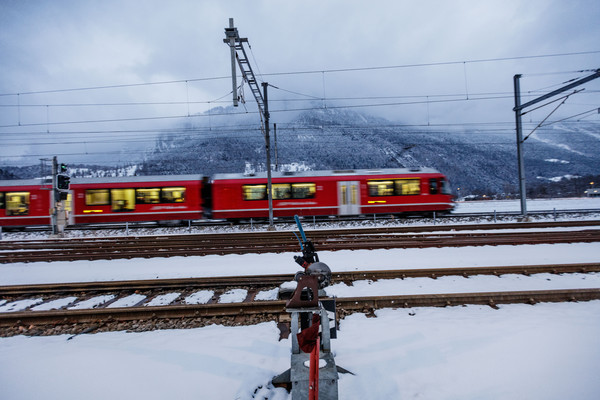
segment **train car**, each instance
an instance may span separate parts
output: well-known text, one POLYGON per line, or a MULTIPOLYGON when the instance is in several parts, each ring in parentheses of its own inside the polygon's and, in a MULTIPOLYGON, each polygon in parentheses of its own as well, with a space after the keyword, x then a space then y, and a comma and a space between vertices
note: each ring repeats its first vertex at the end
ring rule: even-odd
MULTIPOLYGON (((273 213, 275 217, 338 215, 387 214, 449 212, 454 206, 448 182, 445 176, 433 169, 428 168, 406 169, 351 170, 336 171, 276 172, 272 173, 273 213)), ((240 174, 216 174, 211 181, 212 191, 211 218, 219 219, 268 218, 267 181, 266 172, 252 176, 240 174)))
POLYGON ((6 180, 0 181, 0 226, 7 227, 22 227, 34 225, 51 225, 50 208, 51 210, 51 189, 52 185, 47 183, 41 179, 31 179, 27 180, 6 180))
POLYGON ((195 220, 203 218, 203 183, 209 180, 200 175, 181 175, 177 176, 144 176, 101 178, 72 178, 70 187, 73 201, 73 211, 69 219, 70 224, 89 224, 123 222, 160 221, 172 221, 195 220))

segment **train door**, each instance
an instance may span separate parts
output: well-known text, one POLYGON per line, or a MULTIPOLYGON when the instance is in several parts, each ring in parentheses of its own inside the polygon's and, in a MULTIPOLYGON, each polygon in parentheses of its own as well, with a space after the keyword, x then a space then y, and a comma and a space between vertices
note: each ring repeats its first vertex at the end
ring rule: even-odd
POLYGON ((360 185, 359 181, 338 181, 338 203, 339 215, 349 215, 360 214, 360 195, 359 191, 360 185))

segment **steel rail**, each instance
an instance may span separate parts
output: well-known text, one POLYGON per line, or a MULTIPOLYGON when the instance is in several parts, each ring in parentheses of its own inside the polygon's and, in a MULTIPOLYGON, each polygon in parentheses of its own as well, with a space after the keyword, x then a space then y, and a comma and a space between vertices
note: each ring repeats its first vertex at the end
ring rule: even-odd
MULTIPOLYGON (((340 222, 365 221, 379 220, 410 219, 432 220, 436 221, 445 220, 456 220, 472 218, 486 218, 521 217, 520 211, 499 211, 480 212, 459 212, 455 211, 451 213, 436 213, 435 218, 413 215, 399 216, 392 214, 366 214, 359 216, 314 216, 314 222, 329 222, 333 219, 340 222)), ((113 223, 83 224, 65 227, 67 231, 90 230, 127 229, 132 230, 148 228, 152 229, 158 226, 163 226, 172 227, 169 225, 161 225, 154 222, 137 222, 133 221, 126 223, 113 223)), ((556 217, 561 215, 600 214, 600 209, 591 209, 561 209, 539 210, 528 211, 528 215, 533 216, 533 215, 542 216, 547 215, 556 217)), ((201 219, 201 220, 186 221, 189 227, 229 226, 231 222, 224 220, 201 219)), ((254 219, 247 219, 236 222, 240 225, 262 225, 269 222, 268 220, 254 219)), ((47 225, 26 227, 27 231, 35 232, 42 231, 50 231, 51 227, 47 225)), ((293 222, 291 218, 285 217, 278 217, 273 221, 277 224, 285 224, 293 222)), ((306 216, 305 221, 312 222, 312 216, 306 216)))
MULTIPOLYGON (((84 245, 93 242, 100 246, 117 242, 125 243, 129 242, 137 245, 145 243, 154 244, 161 244, 173 242, 180 242, 201 243, 205 241, 211 242, 234 243, 246 240, 256 240, 257 236, 266 238, 282 240, 287 239, 293 242, 297 241, 288 229, 286 231, 207 233, 181 234, 171 235, 138 235, 84 238, 32 239, 6 240, 0 241, 0 250, 12 250, 19 249, 56 247, 84 245)), ((600 220, 586 220, 582 221, 528 222, 447 225, 403 226, 364 228, 314 229, 304 228, 311 239, 363 234, 369 235, 403 233, 438 232, 448 231, 455 232, 469 230, 493 230, 573 227, 600 226, 600 220)))
MULTIPOLYGON (((4 313, 0 314, 0 327, 10 327, 28 325, 45 325, 118 322, 140 320, 227 317, 225 316, 273 315, 274 320, 287 313, 284 300, 242 303, 189 305, 175 305, 169 306, 106 308, 83 310, 55 310, 49 311, 4 313)), ((377 309, 389 308, 438 307, 472 304, 487 305, 495 307, 500 304, 554 302, 587 301, 600 299, 600 289, 573 289, 569 290, 552 290, 505 292, 460 293, 442 294, 336 298, 338 314, 346 314, 354 312, 372 312, 377 309)))
MULTIPOLYGON (((56 295, 92 292, 99 292, 159 290, 163 291, 189 289, 218 289, 237 286, 260 288, 278 286, 287 281, 293 280, 294 274, 274 274, 272 275, 259 275, 189 278, 86 282, 19 285, 8 285, 0 286, 0 297, 43 295, 56 295)), ((480 267, 433 268, 411 269, 332 272, 332 281, 349 283, 360 280, 400 279, 426 277, 434 279, 445 276, 457 276, 468 277, 478 275, 492 275, 519 274, 528 275, 546 273, 559 274, 600 272, 600 263, 577 263, 573 264, 554 264, 480 267)))
MULTIPOLYGON (((291 232, 278 232, 277 236, 260 233, 248 234, 222 234, 213 239, 200 235, 191 235, 174 238, 168 236, 132 238, 112 238, 112 241, 91 239, 84 242, 80 241, 63 240, 59 242, 49 242, 41 241, 12 243, 8 242, 0 242, 0 263, 47 261, 63 261, 152 257, 191 256, 235 254, 297 251, 298 246, 291 232)), ((354 230, 350 233, 331 231, 324 232, 318 231, 310 232, 309 235, 319 250, 368 249, 415 248, 455 246, 507 245, 551 243, 594 242, 600 241, 600 230, 591 228, 578 231, 563 232, 559 231, 508 232, 434 233, 428 235, 422 234, 399 234, 390 229, 354 230)))

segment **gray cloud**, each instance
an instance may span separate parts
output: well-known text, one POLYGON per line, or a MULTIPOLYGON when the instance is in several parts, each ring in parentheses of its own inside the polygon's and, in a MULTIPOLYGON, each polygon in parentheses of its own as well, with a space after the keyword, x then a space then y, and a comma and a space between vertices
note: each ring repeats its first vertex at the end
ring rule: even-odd
MULTIPOLYGON (((284 106, 276 100, 303 98, 289 91, 326 98, 325 105, 370 105, 364 111, 415 124, 512 121, 512 99, 476 100, 484 94, 512 93, 512 76, 517 73, 527 74, 523 81, 524 91, 548 87, 582 74, 545 75, 541 73, 600 68, 600 53, 544 58, 522 58, 515 57, 598 51, 600 4, 596 1, 406 1, 241 1, 66 1, 3 1, 0 5, 0 134, 5 140, 0 157, 22 154, 47 155, 73 153, 72 160, 85 163, 100 149, 108 151, 150 146, 154 131, 185 123, 185 118, 139 119, 192 115, 223 104, 214 100, 229 101, 230 79, 206 79, 230 75, 229 51, 222 41, 229 16, 234 18, 241 36, 249 39, 256 71, 265 74, 262 79, 287 91, 271 90, 272 110, 284 106), (104 89, 38 93, 42 91, 110 86, 104 89), (174 81, 179 83, 120 87, 111 86, 174 81), (309 74, 267 75, 297 71, 316 71, 309 74), (133 119, 131 121, 93 123, 91 121, 133 119), (471 101, 453 102, 441 101, 468 97, 471 101), (380 103, 397 103, 392 106, 371 107, 380 103), (351 71, 330 71, 351 68, 367 69, 351 71), (65 121, 86 123, 57 124, 65 121), (398 68, 368 68, 402 66, 398 68)), ((598 95, 586 94, 572 107, 565 107, 564 115, 598 105, 598 95)), ((597 81, 585 89, 589 92, 600 89, 597 81)), ((285 106, 294 108, 308 105, 296 101, 285 106)), ((285 119, 287 113, 274 113, 274 117, 285 119)), ((247 89, 248 109, 252 99, 247 89)), ((10 156, 4 162, 14 162, 10 156)))

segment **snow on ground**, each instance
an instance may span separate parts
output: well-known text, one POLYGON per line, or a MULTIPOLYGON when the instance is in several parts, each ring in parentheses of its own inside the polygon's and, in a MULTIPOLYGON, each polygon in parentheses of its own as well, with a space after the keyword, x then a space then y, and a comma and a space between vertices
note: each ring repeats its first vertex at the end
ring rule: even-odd
MULTIPOLYGON (((344 400, 419 399, 463 399, 594 400, 600 397, 600 381, 597 376, 600 358, 600 300, 582 303, 519 305, 502 305, 499 310, 481 306, 379 310, 376 318, 367 318, 362 313, 347 317, 340 324, 339 338, 332 342, 336 363, 352 371, 355 375, 340 375, 339 398, 344 400)), ((260 394, 269 394, 269 399, 290 399, 285 390, 266 388, 270 379, 290 367, 290 339, 278 341, 279 333, 274 322, 247 327, 226 327, 215 325, 191 330, 168 330, 140 333, 121 332, 81 335, 70 340, 68 335, 49 337, 13 337, 0 339, 0 383, 3 398, 14 400, 42 398, 102 400, 109 399, 251 399, 256 389, 263 385, 260 394)))
MULTIPOLYGON (((0 272, 0 285, 4 285, 145 279, 200 277, 239 275, 282 274, 294 274, 299 268, 293 259, 293 255, 298 255, 299 253, 276 253, 239 255, 157 258, 149 259, 139 258, 135 259, 58 262, 15 263, 2 265, 0 272)), ((574 244, 556 244, 509 246, 492 246, 445 248, 373 250, 348 250, 333 252, 328 251, 318 252, 320 260, 326 263, 334 272, 360 270, 401 269, 494 266, 532 264, 575 263, 599 262, 600 258, 600 243, 576 243, 574 244)))
MULTIPOLYGON (((341 375, 339 383, 340 399, 527 399, 562 400, 566 398, 588 400, 600 398, 600 381, 597 377, 600 362, 600 300, 592 302, 525 305, 501 305, 498 310, 483 306, 377 310, 375 319, 356 313, 341 320, 338 338, 331 343, 338 364, 356 375, 341 375)), ((139 333, 118 332, 81 335, 69 340, 69 336, 0 338, 0 398, 14 400, 38 398, 51 399, 248 399, 290 399, 285 391, 267 386, 271 378, 290 367, 290 339, 278 341, 279 332, 274 322, 246 327, 226 327, 217 325, 187 330, 167 330, 139 333)), ((277 254, 182 257, 130 260, 4 264, 0 270, 0 285, 51 282, 138 279, 273 273, 294 273, 298 269, 289 253, 277 254)), ((335 271, 375 269, 600 262, 600 243, 571 244, 359 251, 319 252, 320 258, 335 271)), ((340 295, 358 296, 367 293, 424 293, 479 290, 484 287, 507 290, 565 287, 600 287, 600 274, 541 275, 519 276, 390 280, 380 282, 360 281, 352 287, 336 283, 327 290, 340 295)), ((199 291, 185 299, 185 303, 204 303, 215 294, 210 291, 199 291)), ((230 301, 239 301, 243 293, 231 292, 230 301)), ((111 300, 98 296, 89 307, 111 300)), ((162 305, 179 293, 175 293, 156 301, 162 305)), ((5 312, 15 305, 4 302, 5 312)))
MULTIPOLYGON (((526 204, 528 211, 548 211, 557 210, 600 209, 600 197, 593 198, 591 197, 583 197, 581 198, 542 199, 527 199, 526 204)), ((465 213, 488 212, 521 212, 520 200, 488 200, 486 201, 464 201, 456 203, 455 213, 465 213)))

